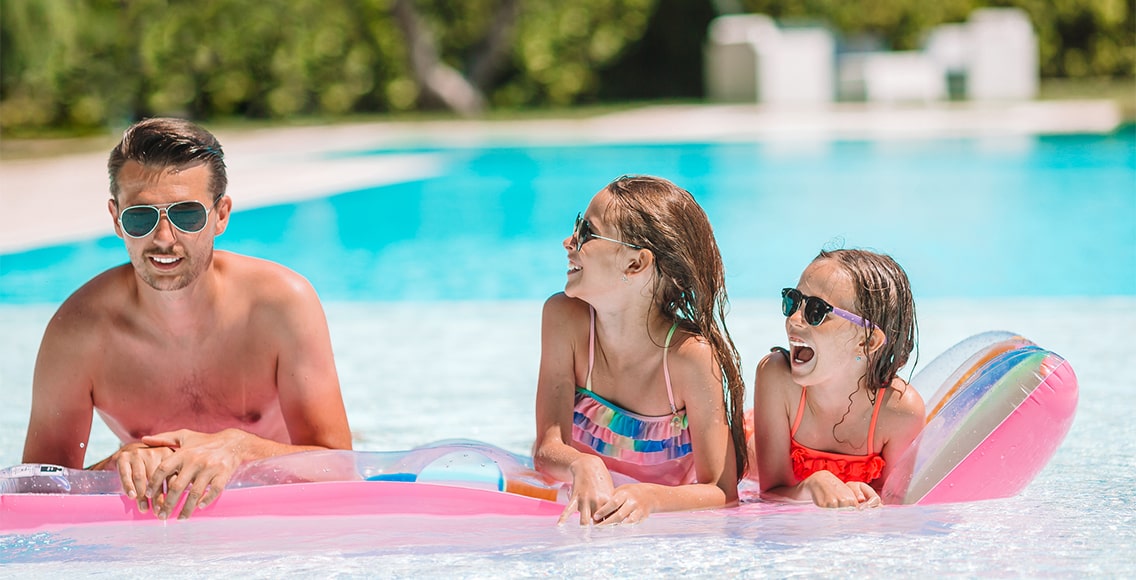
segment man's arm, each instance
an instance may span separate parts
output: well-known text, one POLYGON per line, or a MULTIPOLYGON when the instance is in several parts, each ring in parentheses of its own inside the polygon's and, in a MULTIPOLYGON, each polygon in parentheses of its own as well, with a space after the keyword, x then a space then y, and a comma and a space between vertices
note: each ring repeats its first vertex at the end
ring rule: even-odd
POLYGON ((351 436, 336 370, 326 317, 315 291, 307 281, 295 273, 288 272, 291 279, 287 285, 288 305, 276 319, 280 350, 277 368, 277 380, 282 411, 292 444, 300 446, 313 446, 334 449, 352 449, 351 436))
POLYGON ((49 323, 41 343, 34 370, 31 411, 23 455, 23 463, 47 463, 72 468, 82 468, 91 428, 93 413, 92 385, 84 340, 89 340, 80 329, 82 317, 69 302, 62 306, 49 323))

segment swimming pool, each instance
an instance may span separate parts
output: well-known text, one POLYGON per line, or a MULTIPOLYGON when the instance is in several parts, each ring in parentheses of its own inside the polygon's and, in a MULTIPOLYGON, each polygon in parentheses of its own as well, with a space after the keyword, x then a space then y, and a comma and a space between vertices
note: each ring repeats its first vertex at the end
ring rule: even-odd
MULTIPOLYGON (((589 530, 528 518, 350 518, 175 522, 150 526, 102 526, 0 536, 0 560, 12 574, 90 572, 93 562, 117 577, 214 574, 287 575, 610 576, 869 574, 992 576, 1124 575, 1136 564, 1136 496, 1131 487, 1136 440, 1130 400, 1136 381, 1129 370, 1136 316, 1136 156, 1131 129, 1105 136, 884 141, 843 141, 405 149, 350 152, 354 155, 418 154, 442 157, 444 171, 426 179, 238 213, 218 246, 281 261, 309 277, 324 298, 356 449, 395 450, 454 436, 481 439, 523 454, 531 446, 541 299, 562 287, 566 259, 559 244, 592 194, 620 172, 652 173, 670 177, 693 192, 709 213, 723 249, 733 306, 728 321, 742 354, 747 379, 766 347, 785 341, 776 298, 822 245, 839 242, 891 252, 908 269, 916 292, 923 362, 969 335, 993 328, 1015 330, 1069 359, 1081 381, 1081 399, 1073 429, 1049 466, 1018 498, 970 504, 840 513, 752 503, 733 510, 653 517, 640 526, 589 530)), ((26 427, 31 371, 41 332, 58 302, 93 273, 125 259, 117 238, 101 238, 0 256, 0 465, 18 463, 26 427)), ((99 423, 92 435, 89 456, 105 456, 116 446, 112 435, 99 423)))

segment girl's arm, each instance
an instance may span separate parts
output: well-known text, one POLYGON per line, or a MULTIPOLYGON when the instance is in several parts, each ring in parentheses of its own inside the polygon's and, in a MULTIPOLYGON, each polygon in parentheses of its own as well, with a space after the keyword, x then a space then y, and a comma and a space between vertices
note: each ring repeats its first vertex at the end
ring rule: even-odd
POLYGON ((609 501, 596 512, 597 523, 608 524, 624 522, 633 523, 641 520, 651 513, 723 507, 737 502, 737 480, 735 452, 727 422, 721 376, 711 348, 705 341, 690 336, 670 353, 668 361, 677 405, 685 408, 691 435, 697 483, 678 486, 639 483, 619 486, 609 501))
POLYGON ((770 499, 786 499, 796 501, 808 501, 813 498, 802 482, 795 485, 789 453, 790 447, 790 411, 788 392, 798 392, 799 387, 792 382, 788 363, 781 354, 773 353, 766 356, 758 365, 754 383, 754 444, 756 453, 757 471, 762 497, 770 499))
POLYGON ((613 489, 610 473, 599 457, 581 452, 570 446, 576 379, 575 345, 580 343, 579 334, 580 321, 589 319, 587 304, 559 293, 549 298, 545 303, 542 316, 542 347, 536 399, 536 440, 534 446, 533 458, 536 469, 557 480, 568 482, 572 485, 569 503, 561 517, 562 522, 574 512, 579 511, 581 524, 591 523, 596 508, 608 500, 613 489))

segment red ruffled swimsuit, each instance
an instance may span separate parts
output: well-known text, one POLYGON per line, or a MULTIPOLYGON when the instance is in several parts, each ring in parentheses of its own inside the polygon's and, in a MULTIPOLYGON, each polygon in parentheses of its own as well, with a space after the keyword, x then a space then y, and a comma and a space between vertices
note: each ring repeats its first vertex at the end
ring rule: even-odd
POLYGON ((878 414, 882 405, 884 391, 879 392, 874 408, 868 432, 867 447, 870 452, 866 455, 852 455, 816 450, 799 444, 794 437, 802 418, 806 402, 806 388, 802 386, 802 393, 797 415, 791 429, 790 448, 790 455, 794 476, 800 481, 820 470, 828 470, 845 483, 853 481, 869 483, 880 476, 885 465, 885 461, 880 454, 874 452, 874 435, 878 414))

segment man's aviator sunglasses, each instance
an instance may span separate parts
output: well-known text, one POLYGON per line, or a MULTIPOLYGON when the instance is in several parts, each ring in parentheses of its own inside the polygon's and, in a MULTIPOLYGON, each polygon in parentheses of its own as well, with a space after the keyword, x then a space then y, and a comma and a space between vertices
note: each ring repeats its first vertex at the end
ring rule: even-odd
POLYGON ((813 327, 821 324, 829 312, 852 323, 865 328, 879 328, 875 324, 853 313, 831 305, 822 299, 817 297, 805 295, 795 288, 784 288, 781 293, 782 297, 782 308, 784 316, 788 317, 801 308, 803 320, 813 327))
POLYGON ((636 250, 643 249, 641 246, 636 245, 619 240, 600 236, 594 233, 589 222, 581 216, 583 214, 578 214, 576 218, 573 233, 573 238, 575 239, 576 251, 579 252, 583 244, 593 238, 612 242, 623 245, 636 250))
POLYGON ((207 208, 204 204, 198 201, 193 200, 173 203, 162 206, 146 205, 137 205, 128 207, 121 211, 118 220, 125 234, 133 238, 143 238, 148 236, 156 229, 163 211, 171 224, 180 231, 191 234, 200 232, 204 229, 208 221, 208 215, 212 207, 207 208))

